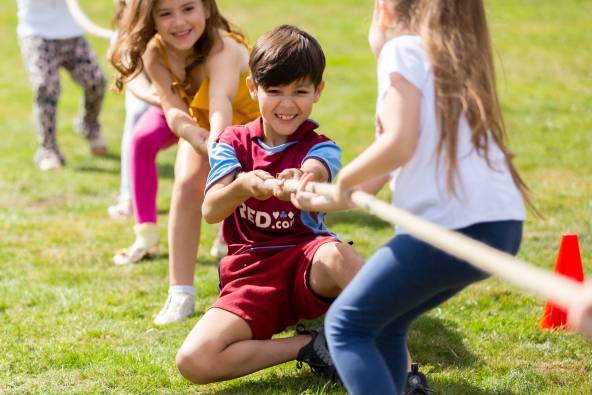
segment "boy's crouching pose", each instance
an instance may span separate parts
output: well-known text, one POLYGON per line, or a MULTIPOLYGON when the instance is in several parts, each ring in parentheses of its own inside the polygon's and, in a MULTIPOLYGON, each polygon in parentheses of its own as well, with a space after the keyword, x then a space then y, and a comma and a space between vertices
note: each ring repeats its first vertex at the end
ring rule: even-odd
POLYGON ((314 181, 330 182, 340 168, 341 149, 327 137, 314 132, 318 125, 308 118, 323 89, 324 54, 318 42, 310 35, 292 26, 282 25, 259 39, 250 57, 251 77, 248 84, 252 96, 258 100, 262 116, 250 124, 227 128, 210 147, 210 170, 202 213, 209 223, 223 222, 223 234, 229 248, 229 255, 220 262, 221 293, 219 298, 194 327, 177 354, 177 365, 183 376, 196 383, 206 383, 234 378, 294 359, 308 363, 316 371, 335 377, 336 373, 326 347, 322 331, 299 331, 295 337, 271 339, 273 335, 303 319, 314 319, 324 314, 332 301, 346 285, 362 265, 362 260, 350 245, 342 243, 323 225, 323 214, 301 211, 290 202, 290 195, 279 186, 274 189, 265 185, 264 180, 299 178, 305 173, 312 173, 314 181))

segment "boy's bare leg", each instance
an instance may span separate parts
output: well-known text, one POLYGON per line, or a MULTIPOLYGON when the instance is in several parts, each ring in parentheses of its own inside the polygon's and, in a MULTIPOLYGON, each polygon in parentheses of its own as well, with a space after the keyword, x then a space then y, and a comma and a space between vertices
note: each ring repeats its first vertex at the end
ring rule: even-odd
POLYGON ((177 354, 176 363, 179 370, 184 377, 197 384, 203 384, 235 378, 272 366, 295 359, 300 349, 310 341, 310 336, 297 336, 279 339, 261 340, 253 340, 251 330, 246 321, 234 314, 218 308, 212 308, 205 313, 192 330, 185 340, 177 354))
POLYGON ((316 251, 310 271, 309 280, 310 285, 313 291, 317 294, 324 297, 332 298, 337 296, 353 278, 363 264, 363 260, 349 244, 338 242, 333 243, 326 243, 320 246, 316 251))

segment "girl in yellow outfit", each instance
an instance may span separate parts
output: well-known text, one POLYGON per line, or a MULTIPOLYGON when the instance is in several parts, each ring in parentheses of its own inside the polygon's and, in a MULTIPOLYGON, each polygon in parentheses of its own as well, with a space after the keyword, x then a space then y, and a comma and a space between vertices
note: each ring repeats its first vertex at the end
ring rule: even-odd
POLYGON ((119 73, 115 82, 118 89, 144 69, 151 80, 161 101, 161 108, 151 107, 138 121, 133 132, 131 162, 133 206, 136 219, 135 231, 136 239, 132 246, 118 252, 114 258, 115 263, 124 264, 136 262, 157 249, 158 243, 156 211, 157 177, 156 156, 159 151, 179 141, 169 223, 169 294, 166 304, 154 322, 158 324, 180 321, 193 314, 195 297, 193 282, 195 261, 200 237, 201 207, 205 182, 209 169, 207 150, 207 138, 214 138, 226 127, 234 123, 244 123, 259 116, 257 103, 250 98, 245 83, 248 72, 249 51, 243 38, 219 12, 215 0, 131 0, 124 14, 119 36, 111 54, 111 62, 119 73))
MULTIPOLYGON (((210 102, 209 97, 210 83, 209 78, 205 77, 197 92, 192 96, 173 72, 165 47, 160 36, 155 37, 157 46, 165 66, 170 73, 174 81, 171 85, 177 90, 178 94, 188 107, 189 114, 196 123, 203 128, 209 130, 210 128, 210 102)), ((260 113, 258 103, 251 98, 245 82, 249 74, 248 69, 240 75, 238 90, 232 101, 232 125, 243 124, 242 122, 248 122, 258 117, 260 113)), ((232 32, 228 32, 225 36, 232 38, 238 43, 243 44, 245 48, 249 49, 244 37, 239 34, 232 32)))

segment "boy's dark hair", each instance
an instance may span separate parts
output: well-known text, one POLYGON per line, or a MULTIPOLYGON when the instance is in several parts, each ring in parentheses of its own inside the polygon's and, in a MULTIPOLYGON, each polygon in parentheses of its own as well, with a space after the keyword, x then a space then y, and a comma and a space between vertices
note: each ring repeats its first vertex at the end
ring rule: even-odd
POLYGON ((316 88, 321 83, 326 62, 321 46, 313 36, 291 25, 281 25, 260 37, 257 41, 251 53, 249 63, 253 81, 264 88, 289 84, 302 79, 310 79, 316 88))

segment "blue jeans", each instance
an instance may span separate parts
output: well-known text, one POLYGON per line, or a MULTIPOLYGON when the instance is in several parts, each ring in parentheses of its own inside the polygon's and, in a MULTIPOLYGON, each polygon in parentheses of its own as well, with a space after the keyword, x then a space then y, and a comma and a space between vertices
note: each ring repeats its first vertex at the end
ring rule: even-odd
POLYGON ((121 175, 119 199, 124 200, 131 199, 131 189, 130 184, 131 174, 129 157, 130 157, 132 133, 135 124, 142 114, 149 108, 149 104, 138 98, 129 91, 125 91, 125 112, 124 129, 121 141, 121 175))
MULTIPOLYGON (((326 317, 325 326, 330 351, 345 386, 350 394, 397 394, 403 391, 406 379, 407 357, 406 339, 410 324, 421 314, 445 301, 470 284, 486 278, 487 274, 460 260, 408 235, 399 235, 392 239, 374 254, 332 305, 326 317)), ((457 231, 498 249, 516 255, 522 238, 522 221, 499 221, 475 224, 457 231)))

